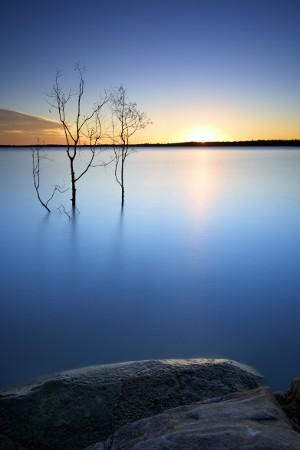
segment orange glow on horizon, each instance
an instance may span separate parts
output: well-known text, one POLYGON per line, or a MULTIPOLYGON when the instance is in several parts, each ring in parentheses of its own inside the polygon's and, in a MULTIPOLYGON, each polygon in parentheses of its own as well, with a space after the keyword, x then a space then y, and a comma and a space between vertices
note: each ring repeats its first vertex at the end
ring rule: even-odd
MULTIPOLYGON (((279 116, 274 118, 250 117, 229 110, 225 112, 219 109, 207 113, 207 118, 199 116, 194 110, 182 116, 171 112, 167 114, 159 111, 148 116, 154 119, 152 124, 134 135, 131 144, 141 144, 145 143, 154 144, 158 143, 193 142, 214 142, 279 139, 286 140, 300 138, 297 116, 288 117, 284 120, 279 116)), ((60 123, 52 118, 32 115, 15 111, 0 109, 0 145, 23 145, 52 144, 65 145, 66 141, 60 123)), ((106 136, 109 136, 109 124, 106 120, 104 124, 106 136)), ((111 138, 103 138, 102 144, 111 144, 111 138)), ((84 137, 80 143, 87 144, 84 137)))
POLYGON ((227 136, 226 136, 220 131, 208 126, 209 127, 201 127, 194 129, 190 130, 183 134, 181 140, 185 142, 217 142, 229 140, 227 136))

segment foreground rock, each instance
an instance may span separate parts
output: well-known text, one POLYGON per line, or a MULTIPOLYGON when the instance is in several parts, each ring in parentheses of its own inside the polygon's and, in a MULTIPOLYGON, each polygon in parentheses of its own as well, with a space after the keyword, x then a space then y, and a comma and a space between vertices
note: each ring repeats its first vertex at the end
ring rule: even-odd
POLYGON ((276 397, 280 404, 283 410, 289 418, 293 426, 296 431, 300 432, 300 378, 294 378, 291 383, 290 387, 287 393, 276 393, 276 397))
MULTIPOLYGON (((71 450, 82 449, 95 442, 104 440, 121 426, 152 415, 158 414, 166 409, 201 401, 239 391, 256 388, 260 385, 261 378, 257 373, 246 367, 228 360, 193 359, 189 360, 165 360, 145 361, 97 366, 65 372, 32 385, 0 394, 0 434, 12 444, 16 443, 28 450, 71 450)), ((6 450, 4 445, 0 450, 6 450)))
POLYGON ((5 436, 4 436, 0 434, 0 449, 3 450, 26 450, 23 446, 15 441, 13 441, 5 436))
POLYGON ((281 409, 270 390, 266 387, 253 390, 200 403, 168 410, 163 413, 127 425, 121 428, 105 442, 90 447, 86 450, 239 450, 300 450, 300 436, 292 428, 287 418, 281 409))

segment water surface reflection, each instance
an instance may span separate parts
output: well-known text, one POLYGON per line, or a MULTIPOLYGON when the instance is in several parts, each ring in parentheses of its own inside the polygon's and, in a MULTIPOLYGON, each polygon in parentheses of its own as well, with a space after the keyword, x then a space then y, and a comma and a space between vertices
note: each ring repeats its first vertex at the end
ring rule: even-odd
MULTIPOLYGON (((257 367, 275 388, 285 387, 291 377, 298 374, 297 350, 300 334, 298 325, 300 282, 299 274, 300 250, 300 152, 296 149, 224 150, 152 149, 138 151, 128 159, 125 209, 120 211, 119 192, 113 177, 113 167, 91 171, 78 188, 78 206, 81 212, 71 222, 65 214, 55 213, 46 216, 36 200, 31 178, 31 154, 27 151, 1 151, 0 156, 2 205, 0 247, 1 270, 0 347, 2 366, 0 381, 2 386, 19 383, 50 372, 83 365, 116 361, 166 357, 218 356, 241 360, 257 367)), ((53 161, 43 167, 43 188, 67 182, 64 152, 56 151, 50 156, 53 161)), ((69 201, 66 193, 57 198, 56 207, 69 201)))

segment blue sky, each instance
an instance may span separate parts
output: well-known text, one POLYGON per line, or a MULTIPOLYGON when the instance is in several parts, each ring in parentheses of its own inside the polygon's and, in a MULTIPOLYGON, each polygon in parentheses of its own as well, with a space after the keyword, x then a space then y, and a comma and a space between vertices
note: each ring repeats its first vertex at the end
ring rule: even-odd
POLYGON ((0 21, 1 37, 0 43, 1 65, 0 108, 53 119, 54 115, 49 113, 45 95, 52 87, 56 69, 64 70, 66 87, 76 83, 72 69, 75 63, 79 62, 86 67, 87 103, 98 97, 103 90, 122 84, 127 88, 129 96, 147 112, 154 123, 138 138, 143 141, 176 141, 207 133, 221 139, 278 138, 300 137, 300 1, 243 0, 129 1, 106 2, 90 0, 83 2, 36 0, 5 2, 2 6, 0 21))

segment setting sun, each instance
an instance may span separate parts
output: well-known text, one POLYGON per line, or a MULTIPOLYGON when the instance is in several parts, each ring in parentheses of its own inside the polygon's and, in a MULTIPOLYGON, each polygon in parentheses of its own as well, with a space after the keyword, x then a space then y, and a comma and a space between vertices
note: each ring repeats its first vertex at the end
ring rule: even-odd
POLYGON ((206 128, 200 128, 191 130, 184 134, 184 141, 203 142, 217 141, 221 141, 225 140, 224 137, 219 131, 209 127, 204 127, 206 128))

